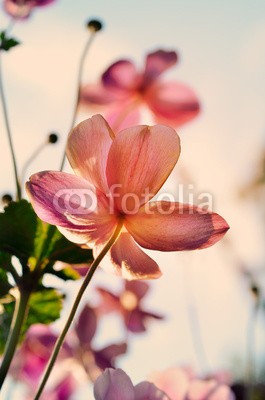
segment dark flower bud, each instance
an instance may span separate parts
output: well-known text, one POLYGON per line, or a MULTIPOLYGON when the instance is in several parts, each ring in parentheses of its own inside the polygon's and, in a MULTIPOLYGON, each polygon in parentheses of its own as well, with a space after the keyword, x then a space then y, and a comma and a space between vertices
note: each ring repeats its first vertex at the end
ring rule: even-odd
POLYGON ((13 199, 11 195, 9 194, 5 194, 3 195, 1 200, 2 200, 3 205, 7 206, 13 199))
POLYGON ((58 140, 58 135, 56 133, 52 133, 50 134, 49 134, 48 138, 48 142, 52 144, 55 144, 58 140))
POLYGON ((255 284, 252 284, 250 288, 251 292, 256 300, 257 299, 258 299, 260 295, 260 291, 259 287, 255 284))
POLYGON ((98 20, 96 20, 92 19, 87 22, 87 28, 93 32, 97 32, 101 30, 103 28, 103 24, 98 20))

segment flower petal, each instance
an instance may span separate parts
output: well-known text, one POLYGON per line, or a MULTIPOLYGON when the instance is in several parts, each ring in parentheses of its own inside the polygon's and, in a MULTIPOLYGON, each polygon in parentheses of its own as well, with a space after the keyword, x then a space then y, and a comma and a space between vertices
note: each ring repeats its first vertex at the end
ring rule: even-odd
POLYGON ((222 217, 215 213, 206 212, 198 207, 189 204, 185 204, 162 201, 147 203, 136 215, 127 215, 125 221, 125 226, 128 231, 141 246, 148 249, 164 251, 175 251, 201 249, 211 246, 221 239, 229 228, 228 224, 222 217))
POLYGON ((170 399, 165 392, 163 392, 159 389, 152 383, 150 382, 145 381, 136 385, 134 389, 135 391, 135 400, 170 400, 170 399))
POLYGON ((136 89, 139 84, 141 78, 136 69, 134 64, 129 60, 119 60, 111 65, 102 75, 102 82, 105 87, 110 88, 114 90, 123 90, 127 91, 132 92, 136 89))
POLYGON ((115 205, 119 211, 125 213, 137 212, 140 206, 154 196, 166 180, 177 162, 180 152, 180 147, 179 138, 174 129, 161 125, 154 126, 137 126, 126 129, 118 133, 110 149, 107 164, 107 168, 106 173, 109 186, 113 196, 115 205))
POLYGON ((192 89, 182 83, 170 82, 156 82, 150 86, 144 95, 144 99, 151 110, 154 114, 155 120, 159 123, 170 124, 176 127, 178 127, 191 120, 199 113, 200 108, 198 100, 192 89))
POLYGON ((82 310, 80 314, 77 322, 75 326, 75 331, 79 340, 80 343, 83 350, 86 349, 90 349, 91 344, 91 340, 92 340, 95 334, 97 327, 97 319, 95 311, 90 307, 87 305, 85 305, 82 310))
MULTIPOLYGON (((131 237, 127 232, 122 232, 118 240, 112 247, 110 251, 100 264, 101 267, 106 270, 121 276, 126 279, 130 280, 135 279, 155 279, 161 277, 161 272, 156 262, 140 249, 131 237)), ((97 249, 94 249, 94 255, 96 256, 100 250, 99 246, 97 249)))
POLYGON ((66 153, 69 161, 76 174, 81 176, 89 181, 93 185, 104 193, 108 193, 108 189, 105 174, 107 157, 111 145, 114 138, 114 134, 105 119, 100 115, 96 115, 84 121, 77 125, 70 133, 68 140, 66 153))
POLYGON ((112 90, 107 87, 104 87, 101 83, 96 85, 88 84, 81 88, 80 93, 80 103, 83 105, 88 105, 90 106, 91 104, 98 105, 106 105, 114 102, 123 100, 127 95, 127 94, 121 91, 116 91, 112 90))
POLYGON ((144 75, 143 82, 144 88, 159 77, 163 72, 171 67, 176 64, 178 56, 176 52, 174 51, 157 50, 157 51, 148 54, 146 58, 146 65, 144 75))
POLYGON ((149 289, 149 287, 148 283, 140 281, 125 281, 125 291, 129 291, 136 295, 137 299, 140 300, 145 296, 149 289))
POLYGON ((110 106, 104 116, 109 124, 115 132, 117 132, 127 128, 131 126, 139 124, 141 116, 140 113, 139 105, 134 102, 129 102, 122 101, 117 103, 110 108, 110 106), (128 113, 124 112, 124 110, 128 110, 128 113))
POLYGON ((120 369, 113 370, 115 369, 107 368, 103 374, 98 377, 95 383, 94 388, 94 392, 95 400, 112 400, 116 399, 131 400, 135 400, 134 392, 134 388, 132 383, 129 377, 125 372, 120 369))
POLYGON ((57 226, 62 233, 70 240, 79 243, 85 243, 93 240, 97 243, 104 242, 109 238, 115 228, 116 224, 115 216, 110 214, 106 197, 92 186, 85 180, 74 175, 63 172, 53 171, 45 171, 32 175, 30 180, 26 185, 26 189, 34 209, 38 216, 44 221, 57 226))

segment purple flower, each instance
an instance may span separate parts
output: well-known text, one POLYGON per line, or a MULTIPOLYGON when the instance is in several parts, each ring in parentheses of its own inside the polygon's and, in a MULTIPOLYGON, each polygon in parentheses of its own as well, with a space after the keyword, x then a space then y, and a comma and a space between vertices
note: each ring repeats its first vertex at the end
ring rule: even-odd
POLYGON ((134 387, 130 378, 123 370, 119 369, 114 370, 109 368, 105 370, 103 374, 99 376, 95 383, 94 388, 94 392, 95 400, 116 400, 120 399, 125 400, 171 400, 165 393, 160 390, 153 384, 149 382, 142 382, 134 387))
POLYGON ((145 282, 139 281, 124 281, 124 289, 117 295, 103 288, 99 287, 97 289, 100 295, 100 304, 97 311, 101 314, 112 312, 118 312, 122 316, 125 325, 128 330, 135 333, 144 332, 146 329, 146 321, 150 319, 162 319, 163 317, 155 313, 150 312, 143 310, 141 302, 149 289, 149 285, 145 282))

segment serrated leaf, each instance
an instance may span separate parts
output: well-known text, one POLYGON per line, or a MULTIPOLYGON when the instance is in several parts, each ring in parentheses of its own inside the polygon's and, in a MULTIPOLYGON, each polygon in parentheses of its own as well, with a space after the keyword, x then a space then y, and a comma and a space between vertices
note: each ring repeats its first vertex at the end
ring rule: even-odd
MULTIPOLYGON (((23 326, 20 341, 22 341, 25 334, 31 325, 39 323, 45 324, 49 324, 55 321, 60 317, 60 313, 62 308, 62 301, 64 296, 56 290, 52 289, 44 289, 39 291, 32 294, 29 303, 29 309, 27 318, 23 326)), ((9 332, 10 327, 15 304, 14 301, 11 302, 0 304, 0 354, 2 354, 6 343, 9 332)))
POLYGON ((55 321, 60 317, 60 314, 62 307, 64 295, 53 289, 45 289, 40 291, 33 293, 30 298, 29 305, 30 307, 26 323, 25 322, 24 332, 26 330, 33 324, 39 323, 48 324, 55 321))
POLYGON ((12 48, 20 44, 20 43, 17 39, 10 37, 11 38, 6 37, 5 31, 2 31, 0 34, 0 50, 8 51, 12 48))
POLYGON ((22 200, 19 202, 12 202, 5 208, 3 213, 0 213, 0 251, 6 252, 16 256, 26 262, 29 256, 33 253, 34 245, 34 239, 37 226, 37 217, 30 204, 26 200, 22 200))

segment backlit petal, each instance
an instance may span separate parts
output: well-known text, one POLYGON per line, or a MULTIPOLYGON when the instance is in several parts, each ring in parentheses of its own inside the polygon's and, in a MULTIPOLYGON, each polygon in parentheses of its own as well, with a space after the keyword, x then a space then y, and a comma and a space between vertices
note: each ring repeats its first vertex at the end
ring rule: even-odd
POLYGON ((215 213, 208 213, 195 206, 185 204, 163 201, 159 202, 152 202, 145 205, 136 215, 126 215, 125 226, 128 231, 133 237, 142 247, 155 250, 166 251, 175 251, 200 249, 208 247, 220 240, 229 228, 228 224, 222 217, 215 213))
POLYGON ((177 60, 177 53, 174 51, 157 50, 157 51, 148 54, 146 58, 146 65, 144 74, 144 78, 143 85, 146 86, 156 79, 166 70, 176 64, 177 60))
POLYGON ((150 382, 145 381, 136 385, 134 391, 135 389, 135 400, 170 400, 170 399, 166 394, 166 393, 157 388, 154 384, 150 382))
POLYGON ((80 103, 83 105, 87 105, 91 106, 91 104, 98 105, 106 105, 114 102, 123 100, 128 95, 123 92, 119 91, 115 91, 105 87, 100 83, 101 84, 94 85, 90 84, 85 86, 81 88, 80 93, 80 103))
POLYGON ((84 121, 77 125, 71 132, 68 139, 67 148, 67 157, 72 167, 76 174, 81 176, 86 179, 97 188, 101 190, 102 192, 107 193, 108 191, 105 174, 107 157, 114 135, 111 129, 105 120, 101 115, 96 115, 84 121))
POLYGON ((200 108, 198 100, 193 90, 181 83, 171 82, 156 82, 149 87, 144 96, 146 102, 151 110, 154 114, 155 120, 158 123, 170 124, 176 127, 178 127, 191 120, 199 113, 200 108))
POLYGON ((115 90, 125 90, 133 93, 133 92, 138 85, 140 81, 140 77, 136 69, 134 64, 129 60, 119 60, 113 64, 103 73, 102 78, 102 82, 105 87, 111 88, 115 90))
POLYGON ((161 125, 154 126, 137 126, 126 129, 118 133, 110 149, 108 158, 106 171, 108 183, 114 199, 117 209, 124 213, 137 212, 138 208, 156 194, 168 177, 177 162, 180 152, 180 147, 179 138, 174 129, 161 125))
POLYGON ((94 392, 95 400, 116 400, 120 399, 127 400, 135 400, 134 392, 134 388, 132 383, 129 377, 125 372, 120 369, 115 369, 107 368, 97 379, 94 386, 94 392))
MULTIPOLYGON (((112 247, 110 251, 102 261, 100 265, 103 269, 122 276, 124 278, 129 280, 136 279, 155 279, 161 277, 161 272, 155 261, 142 251, 127 232, 122 232, 118 240, 112 247)), ((94 250, 94 254, 96 257, 101 248, 94 250)))
POLYGON ((34 209, 38 216, 44 221, 57 226, 69 240, 79 243, 85 243, 89 241, 106 241, 112 233, 116 225, 116 219, 114 215, 110 215, 106 196, 98 191, 85 180, 74 175, 63 172, 53 171, 44 171, 31 176, 30 180, 26 185, 26 189, 34 209))

